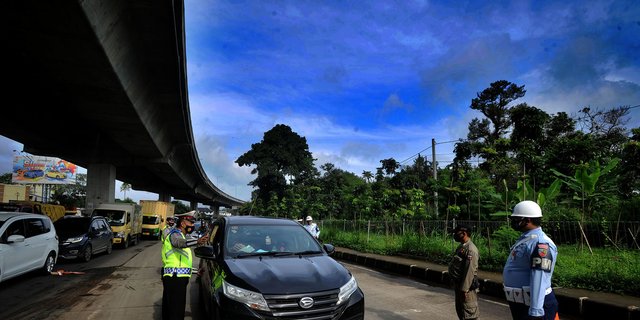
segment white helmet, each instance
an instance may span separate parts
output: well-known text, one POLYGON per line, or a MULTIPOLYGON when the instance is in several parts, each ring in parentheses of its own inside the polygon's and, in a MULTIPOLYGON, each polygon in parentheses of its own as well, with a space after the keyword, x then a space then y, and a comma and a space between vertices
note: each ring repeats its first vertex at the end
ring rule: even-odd
POLYGON ((538 218, 542 217, 542 211, 540 207, 537 203, 532 201, 527 200, 518 203, 513 209, 512 216, 516 217, 533 218, 538 218))
POLYGON ((311 221, 314 219, 310 216, 307 216, 306 219, 306 221, 311 221))

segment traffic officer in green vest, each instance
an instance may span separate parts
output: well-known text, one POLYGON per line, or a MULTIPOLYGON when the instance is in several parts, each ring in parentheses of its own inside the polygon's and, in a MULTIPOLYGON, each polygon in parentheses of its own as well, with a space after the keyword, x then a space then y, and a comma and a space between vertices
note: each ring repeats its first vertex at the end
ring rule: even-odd
POLYGON ((173 217, 167 217, 166 220, 166 224, 163 230, 162 229, 161 239, 163 242, 170 232, 174 227, 175 223, 175 218, 173 217))
POLYGON ((193 264, 191 247, 204 244, 208 239, 208 234, 196 240, 188 235, 194 231, 195 211, 191 211, 181 215, 175 215, 178 219, 176 226, 163 241, 162 253, 163 263, 163 275, 162 279, 163 285, 162 314, 163 320, 170 319, 184 319, 187 286, 192 273, 193 264))

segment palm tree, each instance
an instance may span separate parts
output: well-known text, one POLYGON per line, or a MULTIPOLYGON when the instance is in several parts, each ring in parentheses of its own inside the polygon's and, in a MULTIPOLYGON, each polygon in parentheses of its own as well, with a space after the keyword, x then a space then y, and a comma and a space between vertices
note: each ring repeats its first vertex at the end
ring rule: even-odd
POLYGON ((123 182, 120 189, 121 192, 124 192, 124 197, 122 198, 126 199, 126 192, 131 190, 131 184, 123 182))
POLYGON ((373 175, 370 171, 366 171, 366 170, 362 172, 362 175, 366 182, 369 183, 373 180, 373 175))

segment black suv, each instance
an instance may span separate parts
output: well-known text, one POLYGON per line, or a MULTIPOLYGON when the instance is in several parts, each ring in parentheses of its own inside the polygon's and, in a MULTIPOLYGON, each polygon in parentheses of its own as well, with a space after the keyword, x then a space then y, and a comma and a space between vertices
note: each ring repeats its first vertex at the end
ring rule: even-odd
POLYGON ((320 245, 300 224, 292 220, 246 216, 221 217, 213 223, 209 235, 209 244, 195 249, 195 255, 200 258, 199 282, 200 296, 206 311, 215 319, 364 319, 364 296, 355 279, 347 269, 329 256, 335 250, 331 244, 320 245))
POLYGON ((59 239, 59 256, 66 259, 78 258, 88 262, 94 254, 105 251, 109 255, 112 251, 112 246, 113 234, 109 224, 105 218, 100 216, 89 217, 79 216, 65 216, 54 223, 59 239))

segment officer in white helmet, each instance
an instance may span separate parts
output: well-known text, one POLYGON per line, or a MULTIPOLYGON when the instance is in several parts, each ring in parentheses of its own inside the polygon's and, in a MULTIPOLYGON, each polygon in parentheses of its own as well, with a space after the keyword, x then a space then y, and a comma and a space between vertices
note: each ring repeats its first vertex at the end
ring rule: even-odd
POLYGON ((551 286, 551 280, 557 258, 557 248, 553 241, 543 232, 540 226, 542 217, 541 207, 535 202, 531 201, 522 201, 514 207, 510 220, 512 228, 523 233, 512 247, 503 271, 503 278, 505 295, 510 307, 513 320, 528 319, 540 319, 551 320, 555 319, 558 308, 558 303, 551 286))
POLYGON ((313 222, 313 218, 311 216, 307 216, 305 220, 306 222, 306 224, 304 226, 307 231, 315 238, 318 239, 320 234, 320 230, 316 223, 313 222))

